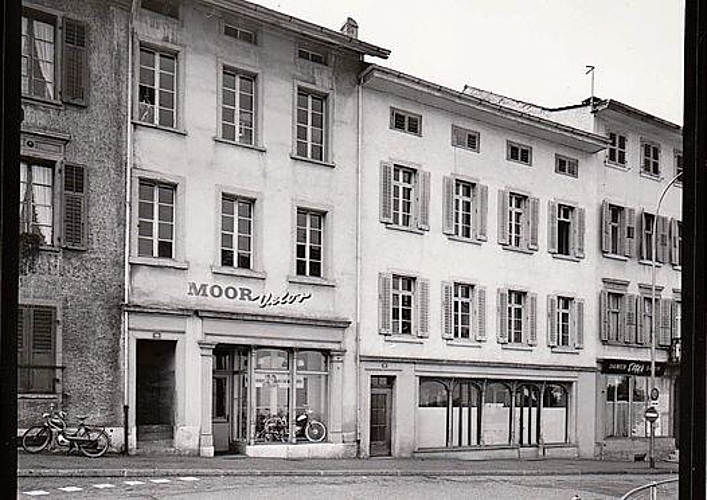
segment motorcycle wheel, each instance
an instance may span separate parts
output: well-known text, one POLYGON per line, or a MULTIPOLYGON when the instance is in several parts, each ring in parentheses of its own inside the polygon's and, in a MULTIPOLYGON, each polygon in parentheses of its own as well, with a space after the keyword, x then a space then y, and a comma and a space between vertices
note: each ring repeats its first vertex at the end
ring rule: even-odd
POLYGON ((324 440, 326 436, 326 427, 321 422, 317 421, 310 421, 305 430, 305 435, 308 440, 312 442, 320 442, 324 440))
POLYGON ((110 446, 110 439, 108 435, 104 430, 96 429, 87 430, 86 437, 91 441, 81 441, 77 443, 80 451, 86 456, 92 458, 96 458, 100 457, 106 453, 110 446))
POLYGON ((37 453, 43 451, 49 444, 51 440, 51 433, 47 427, 42 425, 42 426, 36 425, 38 426, 33 426, 27 429, 23 435, 22 440, 22 446, 25 451, 29 453, 37 453))

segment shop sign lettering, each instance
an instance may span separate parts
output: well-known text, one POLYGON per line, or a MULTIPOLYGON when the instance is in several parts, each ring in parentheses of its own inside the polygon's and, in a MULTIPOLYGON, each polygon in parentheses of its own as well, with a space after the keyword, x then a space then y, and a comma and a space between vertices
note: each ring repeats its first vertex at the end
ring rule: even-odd
MULTIPOLYGON (((256 372, 254 376, 254 386, 257 388, 272 388, 276 387, 283 388, 288 388, 290 384, 290 374, 260 373, 256 372)), ((299 376, 296 378, 297 382, 296 389, 304 389, 304 376, 299 376)))
MULTIPOLYGON (((641 361, 615 360, 604 360, 602 363, 601 372, 607 374, 617 374, 643 376, 649 376, 651 372, 651 366, 649 362, 641 361)), ((656 376, 663 376, 665 372, 665 363, 656 363, 656 376)))
POLYGON ((265 292, 258 294, 254 293, 252 289, 247 287, 238 287, 230 285, 226 286, 215 284, 189 282, 187 296, 221 298, 249 302, 256 302, 259 308, 264 308, 281 305, 287 305, 300 304, 308 300, 312 297, 310 293, 291 293, 287 291, 283 294, 274 294, 269 292, 265 292))

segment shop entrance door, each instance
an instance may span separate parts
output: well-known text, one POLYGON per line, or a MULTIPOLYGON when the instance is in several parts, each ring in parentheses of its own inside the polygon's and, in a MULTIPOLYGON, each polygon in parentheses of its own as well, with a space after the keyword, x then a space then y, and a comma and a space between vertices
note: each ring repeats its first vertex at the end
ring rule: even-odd
POLYGON ((219 345, 214 351, 212 389, 212 427, 215 452, 226 452, 236 450, 238 441, 243 441, 246 430, 247 404, 247 356, 240 349, 229 346, 219 345))
POLYGON ((391 456, 391 433, 392 399, 393 393, 394 377, 380 376, 371 376, 371 382, 370 405, 370 456, 391 456))
POLYGON ((175 366, 175 341, 138 340, 136 347, 137 362, 136 367, 136 420, 138 441, 143 442, 150 441, 161 446, 170 447, 173 436, 174 414, 175 366))

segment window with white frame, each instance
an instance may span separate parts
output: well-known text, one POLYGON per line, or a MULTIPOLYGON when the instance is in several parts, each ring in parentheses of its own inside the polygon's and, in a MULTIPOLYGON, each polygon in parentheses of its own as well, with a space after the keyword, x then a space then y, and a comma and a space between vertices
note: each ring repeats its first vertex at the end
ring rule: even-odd
POLYGON ((507 224, 508 230, 508 240, 510 246, 520 248, 524 239, 524 231, 526 212, 526 203, 527 197, 519 194, 511 193, 509 196, 509 203, 507 224))
POLYGON ((296 130, 296 155, 300 157, 321 161, 325 161, 326 151, 326 97, 300 88, 297 93, 296 130))
POLYGON ((416 176, 415 170, 398 165, 393 165, 392 192, 392 224, 404 227, 412 227, 414 222, 414 204, 415 198, 416 176))
POLYGON ((538 234, 539 202, 538 198, 510 190, 499 190, 498 241, 503 246, 524 251, 534 251, 538 249, 538 234))
POLYGON ((510 141, 507 141, 507 160, 513 161, 527 165, 532 165, 532 149, 530 146, 510 141))
POLYGON ((557 204, 557 252, 561 255, 570 255, 572 248, 573 231, 574 207, 562 204, 557 204))
POLYGON ((642 154, 642 172, 654 176, 660 176, 660 147, 658 144, 646 141, 643 141, 641 146, 642 154))
POLYGON ((452 125, 452 146, 476 152, 479 152, 480 148, 480 134, 479 132, 452 125))
MULTIPOLYGON (((379 334, 384 335, 393 335, 414 336, 422 338, 428 338, 430 329, 429 310, 430 284, 428 279, 409 275, 381 272, 378 277, 379 307, 379 334)), ((452 293, 450 288, 449 296, 450 316, 451 323, 451 297, 452 293)))
POLYGON ((177 58, 175 54, 146 47, 140 47, 139 68, 138 103, 138 120, 142 122, 176 129, 177 121, 177 58))
POLYGON ((253 200, 231 196, 223 194, 221 202, 221 265, 245 269, 253 269, 253 262, 254 204, 253 200))
POLYGON ((228 36, 237 40, 254 45, 257 44, 257 35, 255 30, 246 29, 242 27, 239 27, 227 24, 224 24, 224 35, 228 36))
POLYGON ((566 347, 570 347, 571 331, 571 315, 573 298, 558 296, 557 299, 557 318, 558 336, 557 340, 558 346, 566 347))
POLYGON ((467 282, 445 281, 442 284, 442 338, 449 340, 473 341, 482 342, 486 341, 486 291, 485 287, 467 282))
POLYGON ((497 342, 502 345, 508 344, 515 346, 531 347, 537 345, 537 294, 517 289, 498 288, 497 293, 497 303, 498 319, 497 342))
POLYGON ((607 162, 613 164, 624 167, 627 163, 627 137, 619 132, 610 131, 608 134, 610 144, 607 150, 607 156, 606 158, 607 162))
POLYGON ((617 341, 623 337, 622 331, 623 329, 622 312, 625 295, 621 293, 613 292, 607 292, 607 308, 606 312, 607 316, 608 330, 607 335, 609 341, 617 341))
POLYGON ((141 179, 139 183, 138 208, 138 256, 162 258, 174 258, 175 226, 175 200, 176 190, 175 186, 149 180, 141 179))
POLYGON ((583 349, 584 327, 584 301, 567 295, 548 295, 548 345, 553 348, 558 347, 564 349, 583 349))
POLYGON ((415 278, 397 275, 392 275, 392 334, 409 335, 413 333, 413 315, 415 292, 415 278))
POLYGON ((55 209, 54 194, 55 187, 54 182, 55 171, 52 165, 30 160, 22 160, 20 164, 20 228, 22 233, 31 233, 40 236, 43 245, 54 245, 54 213, 55 209))
POLYGON ((635 209, 623 206, 604 200, 602 203, 602 237, 601 239, 602 251, 605 254, 629 257, 635 257, 637 248, 636 239, 636 216, 635 209))
POLYGON ((253 146, 255 142, 255 122, 256 118, 255 95, 255 79, 253 75, 245 74, 229 68, 223 68, 222 73, 221 120, 221 135, 223 139, 253 146))
POLYGON ((22 16, 22 71, 21 75, 22 89, 22 94, 48 99, 56 99, 56 68, 57 60, 56 27, 57 21, 56 17, 34 10, 24 9, 22 16))
POLYGON ((473 289, 473 285, 462 283, 454 283, 453 310, 453 336, 457 339, 471 339, 472 331, 473 289))
POLYGON ((396 130, 416 135, 421 135, 421 124, 422 118, 420 115, 410 112, 394 108, 391 108, 390 113, 390 128, 396 130))
POLYGON ((452 175, 443 177, 443 233, 457 238, 472 242, 482 242, 487 240, 488 187, 473 180, 452 175))
POLYGON ((524 324, 525 320, 526 294, 525 292, 510 290, 508 292, 507 317, 507 328, 508 342, 512 344, 521 344, 525 343, 524 332, 525 328, 524 324))
MULTIPOLYGON (((652 342, 653 334, 653 304, 652 297, 648 296, 643 296, 640 303, 641 305, 641 323, 644 343, 650 344, 652 342)), ((656 305, 659 305, 660 300, 656 298, 656 305)))
POLYGON ((456 179, 455 181, 454 206, 454 235, 463 238, 472 238, 472 224, 474 199, 473 195, 474 187, 472 183, 456 179))
POLYGON ((304 209, 297 209, 296 222, 296 274, 300 276, 323 277, 323 246, 324 224, 324 214, 320 212, 304 209))
POLYGON ((555 172, 573 177, 578 177, 578 160, 573 158, 568 157, 561 155, 555 155, 555 172))

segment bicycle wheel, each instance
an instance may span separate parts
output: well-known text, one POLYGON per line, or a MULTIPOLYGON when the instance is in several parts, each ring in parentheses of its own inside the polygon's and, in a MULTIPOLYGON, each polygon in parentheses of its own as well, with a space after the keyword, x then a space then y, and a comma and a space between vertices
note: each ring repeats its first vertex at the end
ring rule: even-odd
POLYGON ((25 451, 29 453, 37 453, 46 449, 51 441, 51 432, 45 425, 35 425, 26 430, 22 437, 22 446, 25 451))
POLYGON ((305 435, 309 441, 314 442, 320 442, 324 440, 326 436, 326 427, 320 422, 315 420, 309 422, 305 429, 305 435))
POLYGON ((89 441, 82 441, 78 442, 78 448, 86 457, 96 458, 100 457, 106 453, 110 446, 110 439, 107 433, 101 429, 85 429, 85 438, 89 439, 89 441))

